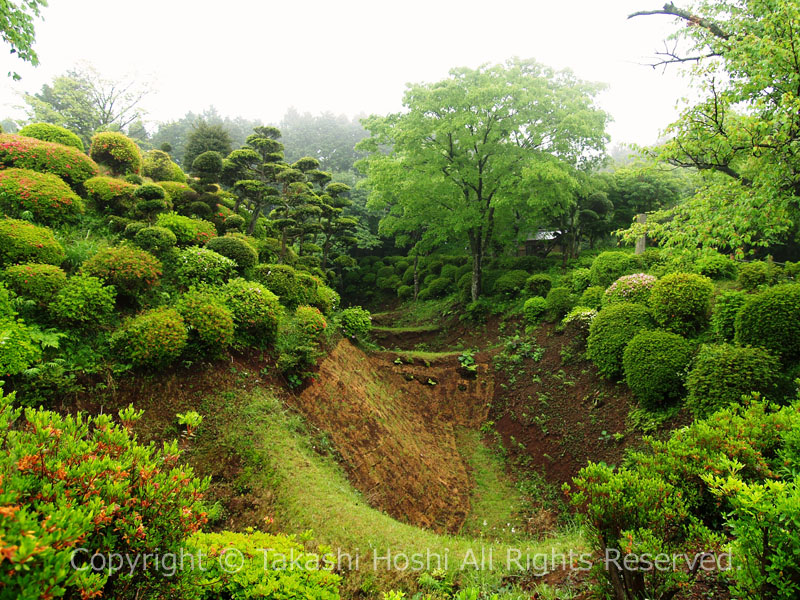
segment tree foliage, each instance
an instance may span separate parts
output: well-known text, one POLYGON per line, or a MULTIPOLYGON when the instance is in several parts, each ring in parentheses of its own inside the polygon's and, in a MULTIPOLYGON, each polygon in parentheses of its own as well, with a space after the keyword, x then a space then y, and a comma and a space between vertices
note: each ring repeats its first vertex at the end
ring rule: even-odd
MULTIPOLYGON (((47 0, 23 0, 17 3, 3 2, 0 6, 0 38, 10 46, 10 54, 16 54, 18 58, 33 65, 38 65, 38 57, 33 47, 35 35, 34 21, 40 16, 41 8, 47 6, 47 0)), ((16 80, 21 78, 16 72, 9 71, 8 76, 16 80)))

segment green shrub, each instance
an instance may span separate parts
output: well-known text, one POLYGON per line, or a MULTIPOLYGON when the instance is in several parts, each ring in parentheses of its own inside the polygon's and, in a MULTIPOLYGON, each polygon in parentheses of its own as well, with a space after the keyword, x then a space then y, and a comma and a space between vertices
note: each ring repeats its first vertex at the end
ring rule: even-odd
POLYGON ((526 300, 523 307, 523 313, 526 324, 533 326, 538 324, 540 322, 548 308, 548 304, 546 299, 539 296, 535 296, 526 300))
POLYGON ((0 220, 0 262, 5 265, 26 262, 32 262, 59 265, 65 260, 65 253, 63 247, 56 240, 52 231, 48 228, 35 225, 26 221, 11 219, 0 220))
POLYGON ((231 232, 241 231, 244 227, 246 221, 242 216, 234 214, 226 216, 223 222, 223 227, 226 231, 231 232))
POLYGON ((170 211, 169 213, 158 214, 155 225, 169 229, 174 233, 177 239, 178 246, 184 247, 191 245, 203 245, 216 236, 216 229, 212 223, 198 219, 182 216, 170 211))
POLYGON ((236 263, 230 259, 208 249, 194 246, 182 250, 175 259, 174 275, 180 286, 187 287, 195 286, 203 283, 213 285, 222 285, 236 274, 236 263))
POLYGON ((0 337, 3 341, 0 345, 0 375, 10 376, 22 373, 42 359, 41 345, 34 340, 32 330, 21 321, 3 316, 0 320, 0 337))
POLYGON ((176 245, 177 239, 174 233, 167 228, 156 226, 140 228, 135 234, 133 238, 134 243, 141 249, 158 254, 176 245))
POLYGON ((654 276, 643 273, 637 273, 620 277, 605 290, 602 302, 603 306, 619 302, 634 302, 643 304, 647 304, 654 286, 657 280, 654 276))
POLYGON ((695 417, 704 418, 717 411, 741 400, 742 396, 755 392, 768 394, 774 390, 780 369, 778 360, 764 349, 726 344, 703 346, 688 376, 686 386, 688 391, 687 406, 695 417))
POLYGON ((587 340, 591 324, 599 312, 595 309, 583 306, 576 306, 562 319, 561 324, 566 332, 572 336, 574 343, 574 347, 583 352, 587 340))
POLYGON ((650 304, 655 321, 662 327, 673 332, 685 335, 693 333, 702 329, 709 323, 711 297, 714 288, 711 280, 700 275, 687 273, 673 273, 664 276, 653 287, 650 299, 650 304))
POLYGON ((554 321, 559 320, 564 317, 575 304, 575 299, 571 292, 570 288, 564 287, 554 287, 547 294, 546 299, 548 318, 554 321))
MULTIPOLYGON (((450 264, 445 264, 441 269, 439 277, 449 279, 451 283, 455 283, 457 279, 457 274, 459 273, 459 269, 456 265, 450 264)), ((406 264, 408 263, 401 262, 396 263, 396 268, 399 273, 403 272, 407 268, 406 264), (400 268, 402 264, 402 269, 400 268)))
POLYGON ((765 262, 756 261, 743 264, 739 267, 738 284, 745 290, 750 291, 754 291, 763 286, 768 286, 775 283, 777 276, 776 268, 773 264, 765 262))
POLYGON ((623 369, 627 383, 642 406, 652 409, 662 406, 666 401, 679 399, 683 392, 684 372, 691 361, 693 350, 691 343, 677 334, 661 331, 641 331, 626 346, 623 355, 623 369))
POLYGON ((435 278, 431 281, 430 281, 424 289, 419 292, 418 299, 425 300, 442 297, 450 291, 452 287, 452 281, 445 278, 435 278))
POLYGON ((66 283, 66 273, 57 266, 45 264, 26 263, 9 267, 5 271, 4 280, 10 289, 20 296, 34 300, 41 305, 45 305, 50 302, 66 283))
POLYGON ((381 278, 391 277, 395 275, 395 271, 394 267, 390 266, 386 266, 378 269, 376 273, 376 279, 381 278))
POLYGON ((188 205, 196 200, 198 195, 193 189, 184 183, 173 181, 164 181, 162 180, 157 182, 159 186, 163 188, 168 194, 173 205, 178 209, 188 205))
POLYGON ((86 261, 81 268, 82 272, 90 276, 97 277, 106 283, 114 286, 120 295, 136 298, 156 286, 162 273, 162 266, 159 260, 149 253, 139 248, 128 246, 106 247, 86 261))
POLYGON ((260 264, 253 269, 253 278, 279 297, 282 304, 291 310, 302 304, 307 304, 316 306, 325 312, 331 312, 330 302, 338 303, 338 293, 334 297, 327 291, 322 292, 324 297, 320 296, 320 280, 310 274, 298 271, 288 265, 260 264))
POLYGON ((736 318, 735 325, 736 332, 735 339, 738 344, 756 346, 765 348, 775 355, 788 362, 793 362, 800 357, 800 284, 784 284, 766 290, 758 294, 748 297, 736 318))
POLYGON ((631 255, 623 252, 615 251, 608 251, 598 255, 593 262, 590 271, 590 276, 592 285, 597 286, 607 287, 622 276, 630 273, 636 270, 637 266, 637 260, 631 255))
POLYGON ((721 254, 715 253, 716 254, 705 255, 699 258, 696 262, 696 268, 698 273, 711 279, 716 280, 736 279, 739 268, 735 261, 721 254))
POLYGON ((184 321, 179 312, 174 309, 161 307, 144 312, 127 320, 111 337, 111 347, 121 358, 136 367, 153 367, 166 366, 174 362, 179 358, 187 344, 188 332, 184 321))
POLYGON ((578 294, 583 292, 590 286, 591 280, 591 271, 587 268, 577 268, 572 271, 570 281, 572 292, 578 294))
POLYGON ((404 271, 401 278, 403 284, 408 285, 413 285, 414 277, 414 266, 410 264, 404 271))
POLYGON ((142 230, 148 227, 147 223, 140 221, 129 222, 124 228, 123 235, 125 238, 133 240, 138 233, 142 230))
POLYGON ((524 289, 530 276, 525 270, 512 270, 499 277, 495 283, 493 291, 494 295, 503 295, 508 297, 515 296, 524 289))
POLYGON ((318 308, 326 315, 337 309, 340 303, 340 296, 335 290, 325 285, 318 285, 316 291, 316 298, 310 303, 314 306, 318 308))
POLYGON ((397 292, 398 298, 403 300, 407 300, 413 298, 414 289, 413 286, 407 285, 402 285, 398 287, 397 292))
POLYGON ((137 187, 122 180, 103 176, 98 176, 87 180, 84 184, 89 200, 98 211, 109 212, 119 215, 126 214, 135 205, 134 194, 137 187))
POLYGON ((124 556, 178 556, 184 548, 184 539, 197 531, 206 522, 201 498, 209 482, 195 478, 191 469, 178 463, 181 452, 174 441, 160 446, 139 443, 131 430, 142 413, 130 407, 119 412, 119 424, 109 415, 64 415, 41 409, 27 409, 23 414, 12 406, 14 394, 0 400, 0 427, 6 433, 0 463, 3 480, 3 505, 12 508, 3 521, 3 541, 12 550, 0 575, 3 597, 23 599, 43 598, 48 590, 59 590, 59 598, 128 598, 138 594, 142 598, 172 598, 176 587, 183 589, 197 575, 189 571, 170 577, 156 569, 135 569, 123 577, 100 570, 92 574, 89 562, 93 556, 112 552, 124 556))
POLYGON ((587 357, 593 361, 601 375, 608 379, 618 378, 622 373, 622 363, 624 350, 627 344, 640 332, 652 328, 653 323, 649 310, 645 306, 634 303, 619 303, 603 308, 594 319, 591 326, 587 344, 587 357))
POLYGON ((371 328, 371 316, 369 311, 358 306, 345 309, 341 313, 339 318, 342 331, 347 336, 354 339, 364 339, 368 334, 371 328))
POLYGON ((80 137, 64 127, 48 123, 36 123, 27 125, 18 131, 18 135, 37 139, 42 141, 60 144, 78 149, 82 154, 85 150, 84 145, 80 137))
POLYGON ((594 309, 600 309, 605 293, 605 288, 598 286, 591 286, 585 290, 578 301, 578 305, 594 309))
POLYGON ((82 185, 85 181, 97 175, 99 171, 97 164, 76 148, 38 140, 33 138, 14 135, 0 134, 0 168, 14 168, 29 169, 42 173, 50 173, 58 176, 63 180, 75 191, 80 193, 82 185))
POLYGON ((525 289, 529 295, 545 297, 552 287, 552 278, 545 274, 533 274, 525 281, 525 289))
POLYGON ((117 132, 102 132, 96 134, 92 137, 89 155, 96 163, 107 166, 114 175, 124 175, 128 173, 140 174, 142 165, 142 158, 138 147, 134 141, 121 133, 117 132))
POLYGON ((221 294, 226 306, 233 312, 235 327, 235 345, 241 348, 246 346, 265 347, 274 343, 277 333, 279 320, 284 311, 278 300, 277 296, 265 287, 257 283, 238 278, 232 280, 221 288, 221 294))
POLYGON ((28 211, 35 221, 50 224, 73 220, 84 211, 83 201, 57 176, 25 169, 0 169, 0 209, 6 216, 18 218, 28 211))
POLYGON ((177 303, 176 308, 183 318, 188 331, 188 347, 192 349, 194 353, 200 356, 213 358, 221 355, 233 343, 235 330, 233 314, 222 302, 218 297, 212 294, 195 290, 191 290, 181 296, 177 303))
POLYGON ((135 210, 136 215, 150 222, 152 221, 156 214, 164 212, 171 209, 171 203, 165 190, 157 184, 143 184, 134 190, 134 198, 136 199, 135 210))
POLYGON ((182 183, 186 183, 186 177, 178 165, 172 161, 171 157, 167 153, 160 150, 150 150, 143 155, 142 160, 142 175, 151 178, 154 182, 167 181, 172 181, 182 183))
POLYGON ((207 242, 206 248, 214 251, 235 261, 238 266, 240 273, 255 266, 258 260, 258 254, 255 248, 244 240, 233 235, 225 235, 227 236, 213 238, 207 242))
POLYGON ((745 303, 747 296, 745 292, 736 290, 722 292, 716 299, 712 313, 711 326, 713 332, 718 340, 728 342, 733 341, 735 337, 735 322, 739 311, 745 303))
POLYGON ((56 320, 72 325, 97 324, 102 324, 106 322, 114 310, 116 291, 113 287, 105 286, 99 278, 82 275, 78 275, 69 278, 66 283, 57 294, 54 300, 49 306, 50 312, 56 320))
POLYGON ((396 291, 402 284, 401 280, 396 274, 386 278, 376 278, 376 286, 379 290, 391 293, 396 293, 396 291))

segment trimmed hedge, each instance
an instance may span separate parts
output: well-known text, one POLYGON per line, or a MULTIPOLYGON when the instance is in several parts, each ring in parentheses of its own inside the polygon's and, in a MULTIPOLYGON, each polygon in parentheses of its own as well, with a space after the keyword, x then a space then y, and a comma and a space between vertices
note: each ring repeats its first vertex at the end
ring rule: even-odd
POLYGON ((628 274, 637 269, 637 260, 631 255, 623 252, 615 251, 608 251, 598 255, 592 263, 590 270, 591 285, 598 286, 607 287, 622 276, 628 274))
POLYGON ((742 396, 755 392, 767 394, 774 390, 780 368, 778 360, 766 350, 759 348, 736 346, 728 344, 704 345, 701 349, 687 380, 686 386, 688 391, 687 406, 696 418, 704 418, 729 405, 740 401, 742 396))
POLYGON ((235 333, 235 345, 241 348, 246 346, 265 347, 274 343, 277 334, 279 321, 284 311, 276 295, 263 286, 257 283, 238 278, 230 281, 221 288, 221 296, 224 300, 227 307, 232 311, 236 328, 235 333))
POLYGON ((134 194, 136 186, 116 178, 103 176, 98 176, 87 180, 84 184, 88 198, 97 210, 104 212, 110 212, 117 215, 123 215, 133 208, 135 203, 134 194))
POLYGON ((57 266, 47 264, 27 263, 9 267, 5 270, 4 280, 10 289, 20 296, 31 299, 42 305, 49 303, 64 286, 67 280, 66 273, 57 266))
POLYGON ((101 132, 92 137, 89 156, 97 163, 108 167, 114 175, 124 175, 128 173, 140 174, 142 165, 142 159, 140 151, 135 142, 120 132, 101 132))
POLYGON ((653 321, 650 312, 645 306, 634 303, 619 303, 603 308, 592 321, 587 342, 587 357, 593 361, 601 375, 608 379, 618 378, 622 373, 623 365, 623 354, 626 346, 639 332, 653 328, 653 321))
POLYGON ((83 202, 64 181, 55 175, 31 170, 30 169, 15 169, 0 170, 0 209, 7 217, 20 218, 24 212, 30 212, 34 220, 47 224, 59 223, 73 220, 85 211, 83 202))
POLYGON ((736 317, 735 326, 735 339, 737 343, 765 348, 786 362, 793 362, 800 357, 800 284, 784 284, 766 290, 748 298, 736 317))
POLYGON ((54 236, 52 231, 48 228, 35 225, 26 221, 11 219, 0 220, 0 262, 5 265, 26 262, 32 262, 59 265, 65 260, 65 253, 64 249, 54 236))
POLYGON ((111 347, 122 359, 128 361, 135 367, 155 367, 166 366, 176 361, 182 353, 188 341, 188 332, 183 318, 177 310, 169 308, 158 308, 147 311, 128 320, 111 336, 111 347))
POLYGON ((17 134, 26 137, 35 138, 39 140, 73 147, 84 153, 85 149, 83 142, 78 136, 71 131, 63 127, 48 123, 36 123, 27 125, 18 131, 17 134))
POLYGON ((684 372, 691 361, 693 350, 692 344, 684 338, 676 334, 663 331, 641 331, 627 345, 623 353, 623 366, 626 382, 642 406, 652 409, 659 407, 669 400, 677 400, 682 396, 684 388, 683 384, 684 372))
POLYGON ((711 298, 714 288, 713 284, 710 279, 696 274, 679 272, 666 275, 653 286, 650 298, 650 304, 655 321, 663 328, 683 335, 692 334, 702 329, 708 324, 711 305, 711 298))
POLYGON ((78 193, 82 192, 82 184, 87 180, 99 174, 99 168, 96 163, 76 148, 16 135, 0 134, 0 168, 17 168, 28 169, 42 173, 50 173, 59 177, 78 193))
POLYGON ((225 235, 227 236, 213 238, 207 242, 206 248, 214 251, 235 261, 241 273, 242 272, 255 266, 258 260, 258 253, 255 248, 244 240, 234 235, 225 235))

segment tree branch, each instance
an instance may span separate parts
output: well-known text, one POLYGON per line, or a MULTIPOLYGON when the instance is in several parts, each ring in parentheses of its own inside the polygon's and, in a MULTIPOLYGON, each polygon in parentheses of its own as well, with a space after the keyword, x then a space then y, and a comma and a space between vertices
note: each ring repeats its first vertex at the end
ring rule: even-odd
POLYGON ((730 38, 730 34, 726 33, 719 25, 708 19, 703 18, 693 14, 686 10, 678 8, 671 2, 664 4, 664 9, 648 11, 640 11, 630 14, 627 19, 630 19, 638 16, 661 15, 668 15, 678 17, 692 24, 705 28, 715 36, 726 41, 730 38))

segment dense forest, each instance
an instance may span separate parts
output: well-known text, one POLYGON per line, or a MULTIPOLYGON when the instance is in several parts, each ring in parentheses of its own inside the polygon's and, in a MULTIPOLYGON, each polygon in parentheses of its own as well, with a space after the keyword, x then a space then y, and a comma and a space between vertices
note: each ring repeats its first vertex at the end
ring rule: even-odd
MULTIPOLYGON (((786 0, 700 0, 634 13, 631 20, 673 19, 675 32, 652 66, 686 71, 698 93, 656 144, 610 151, 609 115, 598 101, 604 86, 526 58, 453 69, 441 80, 407 84, 399 112, 351 116, 288 109, 276 123, 224 115, 214 106, 164 122, 148 121, 142 102, 152 92, 143 81, 110 77, 84 62, 21 96, 26 117, 4 119, 0 131, 0 569, 0 599, 358 599, 795 599, 800 597, 800 166, 800 4, 786 0)), ((37 65, 36 28, 44 0, 0 3, 1 38, 18 62, 37 65)))

